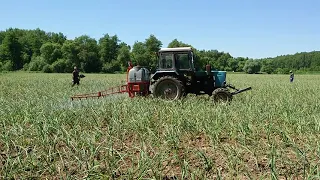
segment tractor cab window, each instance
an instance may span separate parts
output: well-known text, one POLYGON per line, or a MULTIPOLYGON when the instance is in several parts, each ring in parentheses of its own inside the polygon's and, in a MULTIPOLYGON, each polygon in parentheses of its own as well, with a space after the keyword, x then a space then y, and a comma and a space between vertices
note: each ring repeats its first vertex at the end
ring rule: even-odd
POLYGON ((176 54, 175 65, 177 69, 188 69, 192 68, 190 66, 190 55, 187 53, 178 53, 180 54, 176 54))
POLYGON ((161 69, 169 69, 173 68, 173 56, 172 54, 168 54, 162 53, 164 54, 160 54, 160 58, 159 67, 161 69))

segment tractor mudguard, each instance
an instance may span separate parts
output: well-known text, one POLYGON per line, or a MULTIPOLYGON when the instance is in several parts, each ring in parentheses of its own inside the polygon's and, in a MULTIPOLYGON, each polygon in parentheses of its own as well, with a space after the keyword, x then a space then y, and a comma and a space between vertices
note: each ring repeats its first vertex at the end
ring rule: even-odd
POLYGON ((170 75, 177 76, 179 76, 179 73, 176 71, 163 71, 159 70, 161 71, 155 71, 157 72, 151 75, 151 79, 157 80, 159 77, 170 75))

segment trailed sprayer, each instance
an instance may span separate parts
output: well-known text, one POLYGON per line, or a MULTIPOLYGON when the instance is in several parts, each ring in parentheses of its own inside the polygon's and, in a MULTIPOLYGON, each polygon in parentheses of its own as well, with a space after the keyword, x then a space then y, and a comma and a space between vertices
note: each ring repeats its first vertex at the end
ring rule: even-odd
POLYGON ((71 97, 72 100, 93 97, 104 97, 112 94, 123 93, 128 93, 129 97, 142 96, 147 96, 151 95, 155 98, 160 98, 168 100, 174 100, 179 99, 190 94, 200 95, 205 94, 211 96, 214 102, 225 101, 231 101, 234 94, 235 95, 246 91, 251 90, 251 86, 244 89, 238 89, 230 84, 226 83, 226 71, 212 70, 210 65, 206 65, 205 70, 198 70, 198 67, 195 67, 193 51, 191 47, 179 47, 177 48, 162 48, 157 52, 158 60, 157 68, 155 73, 151 74, 147 68, 138 66, 133 66, 130 61, 127 71, 127 82, 125 84, 95 93, 75 95, 71 97), (233 88, 233 92, 229 90, 233 88))

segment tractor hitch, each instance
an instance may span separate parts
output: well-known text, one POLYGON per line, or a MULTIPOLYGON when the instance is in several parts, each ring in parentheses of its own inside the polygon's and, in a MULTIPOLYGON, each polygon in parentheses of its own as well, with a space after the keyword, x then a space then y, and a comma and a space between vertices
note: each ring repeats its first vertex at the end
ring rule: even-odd
POLYGON ((241 93, 252 89, 253 88, 249 87, 242 89, 238 89, 236 88, 232 85, 231 84, 227 84, 226 87, 228 87, 237 91, 231 92, 231 95, 235 95, 241 93))

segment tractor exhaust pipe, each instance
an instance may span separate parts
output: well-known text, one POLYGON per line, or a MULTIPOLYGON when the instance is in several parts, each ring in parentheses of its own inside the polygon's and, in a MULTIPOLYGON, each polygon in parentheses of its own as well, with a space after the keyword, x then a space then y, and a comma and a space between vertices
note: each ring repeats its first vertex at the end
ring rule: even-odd
POLYGON ((212 75, 211 69, 211 65, 209 64, 207 64, 205 68, 206 70, 207 75, 210 76, 212 75))

